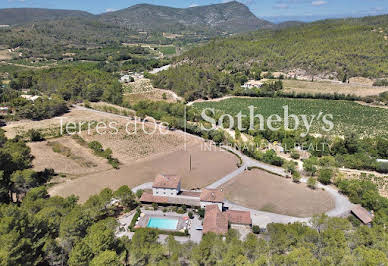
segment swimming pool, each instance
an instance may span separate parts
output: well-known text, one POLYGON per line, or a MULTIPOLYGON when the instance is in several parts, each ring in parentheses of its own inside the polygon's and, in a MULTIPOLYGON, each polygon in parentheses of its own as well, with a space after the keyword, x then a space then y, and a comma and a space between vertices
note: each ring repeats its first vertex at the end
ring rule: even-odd
POLYGON ((151 228, 155 228, 163 230, 175 230, 177 229, 178 221, 177 219, 169 218, 164 218, 150 217, 148 222, 147 227, 151 228))

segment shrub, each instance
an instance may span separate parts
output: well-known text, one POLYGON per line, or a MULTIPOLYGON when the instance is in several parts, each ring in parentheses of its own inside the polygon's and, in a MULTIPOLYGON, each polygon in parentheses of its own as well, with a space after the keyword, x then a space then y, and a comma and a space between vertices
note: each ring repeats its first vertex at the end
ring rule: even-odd
POLYGON ((291 154, 291 158, 296 160, 300 159, 300 155, 299 152, 295 151, 297 150, 292 150, 290 156, 291 154))
POLYGON ((334 174, 332 169, 330 168, 324 168, 319 171, 319 173, 318 180, 323 184, 327 185, 331 183, 331 178, 332 180, 333 174, 334 174))
POLYGON ((295 172, 292 177, 293 181, 293 182, 298 183, 300 182, 301 176, 299 173, 300 172, 295 172))
POLYGON ((382 173, 388 173, 388 163, 386 162, 381 162, 377 164, 376 171, 382 173))
POLYGON ((194 217, 193 213, 190 211, 189 213, 188 211, 188 215, 190 219, 193 219, 194 217))
POLYGON ((316 187, 317 180, 315 178, 311 177, 310 177, 307 182, 308 187, 312 188, 310 189, 315 189, 316 187))
POLYGON ((97 155, 102 155, 100 154, 104 151, 103 148, 102 144, 97 141, 91 141, 88 145, 88 147, 94 151, 97 155))
POLYGON ((261 230, 259 226, 255 225, 253 225, 252 228, 252 232, 255 234, 260 234, 261 230))
POLYGON ((203 218, 205 213, 205 209, 201 208, 199 209, 198 210, 198 215, 202 218, 203 218))
POLYGON ((136 195, 138 199, 140 199, 144 191, 141 189, 140 189, 136 191, 136 195))
POLYGON ((136 211, 136 212, 129 226, 130 231, 133 231, 133 229, 136 224, 137 220, 140 217, 141 211, 139 208, 136 211))
POLYGON ((386 79, 380 79, 382 80, 378 80, 373 83, 373 86, 388 86, 388 80, 386 79))
POLYGON ((154 210, 158 210, 158 204, 154 202, 153 204, 152 202, 152 206, 154 210))
POLYGON ((43 137, 39 131, 34 129, 30 129, 29 131, 28 129, 27 135, 30 140, 30 141, 35 142, 39 141, 43 141, 44 139, 43 137))

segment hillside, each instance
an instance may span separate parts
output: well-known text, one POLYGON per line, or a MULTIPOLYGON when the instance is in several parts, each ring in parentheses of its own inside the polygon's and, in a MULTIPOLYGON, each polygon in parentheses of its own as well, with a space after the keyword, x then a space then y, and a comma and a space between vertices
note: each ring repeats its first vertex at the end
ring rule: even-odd
POLYGON ((358 19, 326 20, 289 28, 276 30, 265 30, 212 41, 209 44, 194 48, 178 58, 179 66, 160 73, 154 78, 155 86, 162 88, 169 88, 183 95, 196 98, 207 96, 213 97, 222 95, 224 91, 237 87, 233 84, 244 83, 248 77, 253 78, 262 71, 281 71, 290 73, 299 71, 312 78, 317 76, 347 81, 351 77, 361 76, 371 78, 388 77, 388 15, 384 16, 368 17, 358 19))
POLYGON ((10 8, 6 9, 0 9, 0 25, 9 25, 22 24, 40 21, 55 20, 64 18, 69 17, 75 18, 76 17, 92 17, 93 15, 89 13, 84 11, 72 10, 46 9, 36 8, 10 8))
POLYGON ((145 4, 140 4, 121 10, 115 12, 111 12, 100 15, 100 20, 106 22, 128 27, 134 29, 148 31, 148 30, 157 31, 181 31, 186 29, 201 28, 205 30, 209 29, 233 33, 250 31, 272 26, 272 23, 259 19, 244 5, 235 1, 225 3, 187 8, 183 9, 145 4))

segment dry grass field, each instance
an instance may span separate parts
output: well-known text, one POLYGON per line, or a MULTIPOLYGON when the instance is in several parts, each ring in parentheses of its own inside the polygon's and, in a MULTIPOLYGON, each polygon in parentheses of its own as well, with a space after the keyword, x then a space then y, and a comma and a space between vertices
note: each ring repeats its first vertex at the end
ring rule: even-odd
POLYGON ((147 182, 151 182, 158 173, 182 175, 182 184, 183 188, 188 189, 200 188, 212 183, 222 177, 231 172, 237 168, 238 158, 231 153, 218 151, 214 149, 211 151, 204 150, 200 141, 192 139, 186 150, 182 147, 177 150, 154 155, 147 158, 127 163, 121 166, 119 170, 110 170, 88 175, 53 186, 49 191, 51 195, 68 196, 72 194, 79 196, 82 202, 86 200, 92 195, 98 193, 103 189, 107 187, 115 189, 123 185, 127 185, 133 187, 147 182), (190 172, 190 155, 192 160, 192 168, 190 172))
POLYGON ((249 171, 245 172, 224 185, 226 197, 230 201, 243 206, 258 210, 266 211, 298 217, 309 217, 313 215, 322 213, 334 208, 334 201, 327 192, 320 190, 312 190, 307 188, 305 184, 295 184, 290 180, 256 169, 249 171))
POLYGON ((385 91, 388 91, 388 87, 380 87, 358 84, 345 84, 330 82, 314 82, 295 80, 283 80, 284 86, 286 92, 307 93, 325 93, 332 94, 336 93, 343 94, 352 94, 363 97, 377 95, 385 91))
MULTIPOLYGON (((68 122, 77 122, 98 121, 108 121, 112 120, 112 116, 108 114, 92 112, 88 110, 73 109, 68 113, 67 113, 62 116, 44 120, 39 121, 23 120, 8 123, 6 127, 2 127, 6 132, 6 137, 13 138, 16 134, 22 135, 30 129, 34 129, 39 130, 44 134, 53 134, 59 130, 61 126, 61 119, 64 124, 68 122)), ((115 116, 114 120, 119 120, 115 116)))
POLYGON ((62 137, 54 140, 30 143, 28 144, 34 157, 33 164, 34 168, 38 171, 42 170, 45 168, 53 168, 58 173, 65 174, 73 178, 89 174, 108 170, 112 168, 105 159, 93 155, 90 149, 83 147, 70 137, 62 137), (62 147, 62 152, 54 151, 55 147, 62 147))
POLYGON ((12 59, 12 54, 7 50, 9 49, 2 49, 4 50, 0 50, 0 61, 3 60, 8 60, 12 59))

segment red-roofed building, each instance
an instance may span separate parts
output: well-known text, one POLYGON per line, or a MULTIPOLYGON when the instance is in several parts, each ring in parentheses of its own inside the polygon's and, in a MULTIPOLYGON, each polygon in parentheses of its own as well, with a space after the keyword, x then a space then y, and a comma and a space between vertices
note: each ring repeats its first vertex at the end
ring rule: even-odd
POLYGON ((201 207, 201 208, 205 208, 210 205, 216 205, 218 206, 220 211, 222 212, 223 208, 224 198, 224 193, 222 190, 216 189, 203 189, 200 195, 201 207))
POLYGON ((159 174, 155 179, 152 186, 153 190, 153 195, 156 196, 177 196, 181 189, 181 181, 180 177, 173 175, 163 175, 159 174))
POLYGON ((215 205, 210 205, 206 206, 205 213, 205 215, 203 223, 203 233, 205 234, 209 232, 212 232, 218 234, 226 234, 228 231, 228 218, 226 213, 221 212, 218 206, 219 205, 213 204, 215 205))
POLYGON ((146 203, 154 203, 167 204, 168 202, 168 197, 164 196, 156 196, 148 192, 143 192, 142 197, 141 195, 140 201, 146 203))

